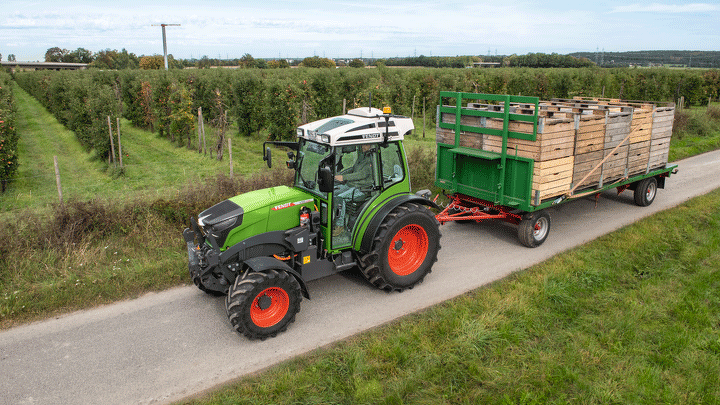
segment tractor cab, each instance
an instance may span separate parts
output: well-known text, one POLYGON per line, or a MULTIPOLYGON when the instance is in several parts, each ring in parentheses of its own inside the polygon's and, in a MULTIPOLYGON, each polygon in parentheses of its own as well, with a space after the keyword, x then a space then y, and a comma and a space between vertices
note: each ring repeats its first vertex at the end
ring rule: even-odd
MULTIPOLYGON (((372 207, 378 204, 377 198, 381 195, 391 195, 410 190, 407 165, 402 144, 405 135, 415 129, 410 118, 390 115, 389 110, 384 112, 375 108, 355 108, 344 115, 316 121, 300 126, 297 130, 297 155, 289 153, 288 167, 296 169, 294 187, 309 192, 316 198, 321 214, 322 224, 326 231, 326 249, 335 251, 353 246, 362 237, 360 233, 369 223, 358 220, 372 207)), ((285 142, 278 144, 288 146, 285 142)))

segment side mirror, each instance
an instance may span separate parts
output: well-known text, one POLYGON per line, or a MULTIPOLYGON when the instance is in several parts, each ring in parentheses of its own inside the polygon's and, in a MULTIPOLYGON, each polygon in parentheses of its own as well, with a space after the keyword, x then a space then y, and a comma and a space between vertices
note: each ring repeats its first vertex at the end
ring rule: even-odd
POLYGON ((263 160, 267 162, 268 169, 272 167, 272 161, 271 150, 268 146, 267 148, 266 146, 264 156, 263 155, 263 160))
POLYGON ((334 182, 334 178, 332 172, 329 167, 320 167, 318 173, 318 187, 321 192, 326 193, 333 191, 334 182))

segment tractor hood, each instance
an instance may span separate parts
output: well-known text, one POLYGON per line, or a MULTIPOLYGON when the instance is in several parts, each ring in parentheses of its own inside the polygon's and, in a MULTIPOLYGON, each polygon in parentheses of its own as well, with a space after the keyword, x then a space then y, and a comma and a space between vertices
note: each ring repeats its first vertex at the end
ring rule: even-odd
POLYGON ((198 223, 204 230, 206 234, 211 234, 216 240, 219 247, 223 250, 250 237, 271 231, 286 230, 299 225, 299 211, 304 206, 312 209, 314 204, 313 196, 306 192, 285 186, 278 186, 250 192, 233 197, 218 204, 202 212, 198 218, 198 223))

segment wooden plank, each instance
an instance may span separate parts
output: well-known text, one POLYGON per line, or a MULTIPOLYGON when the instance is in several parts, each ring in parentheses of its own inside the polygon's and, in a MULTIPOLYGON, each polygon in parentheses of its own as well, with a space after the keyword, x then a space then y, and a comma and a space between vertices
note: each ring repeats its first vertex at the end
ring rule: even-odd
POLYGON ((551 160, 540 162, 536 162, 534 169, 537 170, 545 170, 570 165, 572 166, 574 162, 574 157, 570 156, 570 157, 563 158, 551 160))

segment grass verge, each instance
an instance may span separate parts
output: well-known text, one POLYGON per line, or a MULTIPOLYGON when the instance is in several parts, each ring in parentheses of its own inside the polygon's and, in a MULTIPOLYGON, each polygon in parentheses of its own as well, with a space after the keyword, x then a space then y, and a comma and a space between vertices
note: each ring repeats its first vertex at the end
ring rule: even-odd
POLYGON ((578 403, 720 403, 720 388, 720 210, 707 208, 720 206, 720 189, 620 230, 488 286, 413 315, 257 374, 207 397, 184 402, 188 404, 422 404, 497 403, 501 404, 578 403))
POLYGON ((720 105, 716 103, 706 107, 697 107, 676 112, 672 139, 669 156, 669 161, 676 161, 712 150, 720 149, 720 105))

